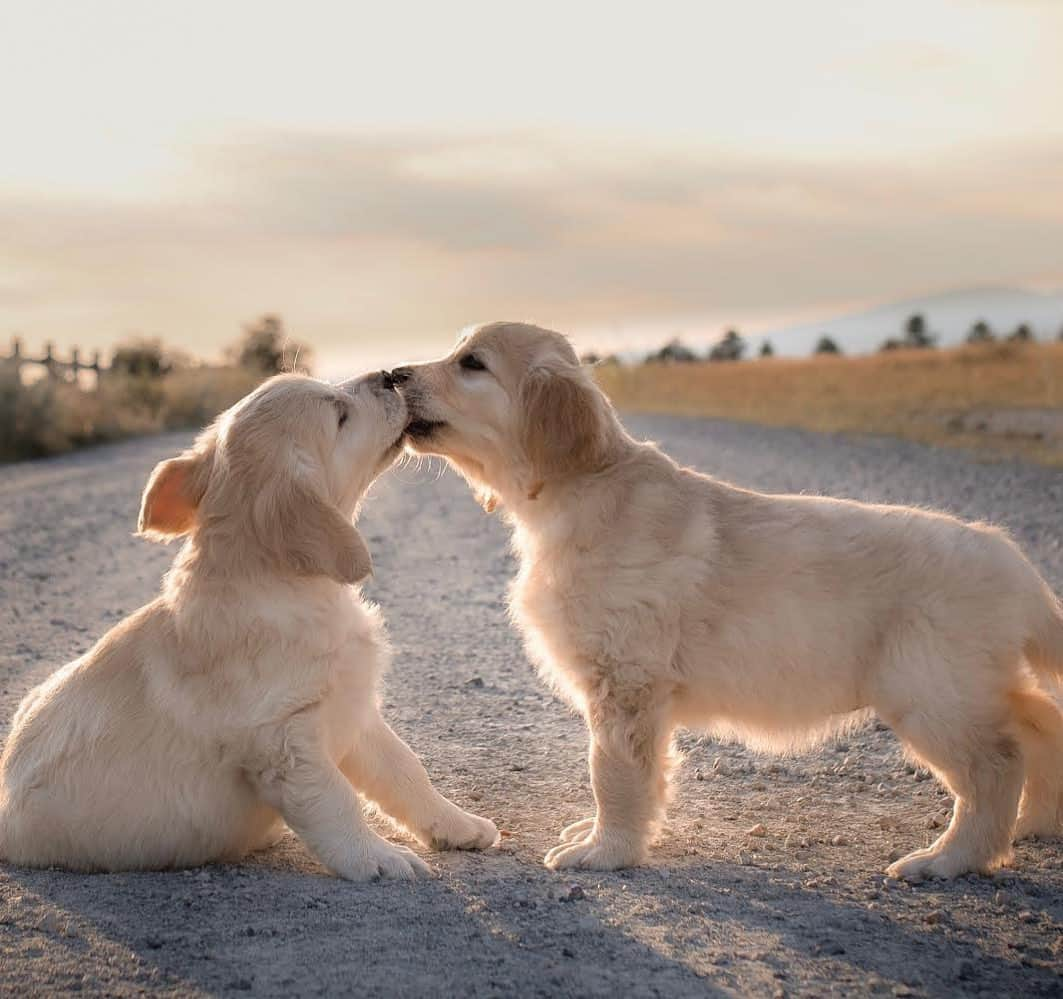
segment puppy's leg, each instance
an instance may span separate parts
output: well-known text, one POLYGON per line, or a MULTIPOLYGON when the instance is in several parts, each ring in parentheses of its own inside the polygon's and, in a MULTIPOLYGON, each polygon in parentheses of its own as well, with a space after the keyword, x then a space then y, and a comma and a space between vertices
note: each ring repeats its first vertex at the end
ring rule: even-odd
POLYGON ((643 861, 654 827, 661 817, 667 790, 667 759, 671 732, 661 713, 648 705, 643 709, 636 705, 623 709, 614 704, 604 703, 591 713, 590 771, 597 810, 596 816, 568 826, 561 835, 562 842, 547 853, 544 862, 550 869, 579 868, 609 870, 639 865, 643 861))
POLYGON ((1031 837, 1050 838, 1063 835, 1063 714, 1049 695, 1035 687, 1011 693, 1010 701, 1014 709, 1015 731, 1022 748, 1025 768, 1025 781, 1015 834, 1015 840, 1031 837))
POLYGON ((249 768, 249 775, 265 801, 279 811, 289 826, 323 864, 339 876, 356 881, 366 881, 381 877, 408 880, 432 873, 427 865, 411 851, 389 843, 370 829, 365 821, 359 799, 351 785, 325 751, 315 711, 304 711, 292 717, 282 730, 276 732, 260 765, 249 768))
POLYGON ((1022 784, 1022 759, 1019 744, 1004 724, 986 721, 978 723, 969 718, 933 716, 911 712, 896 723, 895 730, 904 742, 935 771, 955 796, 953 818, 947 830, 929 848, 916 851, 892 864, 887 870, 888 875, 917 881, 927 877, 952 878, 968 872, 987 872, 1009 859, 1011 838, 1022 784))
POLYGON ((409 830, 424 844, 434 849, 486 849, 498 840, 498 832, 493 822, 462 810, 435 790, 421 761, 381 718, 377 717, 374 723, 359 733, 356 745, 340 764, 341 769, 350 781, 385 812, 409 830))

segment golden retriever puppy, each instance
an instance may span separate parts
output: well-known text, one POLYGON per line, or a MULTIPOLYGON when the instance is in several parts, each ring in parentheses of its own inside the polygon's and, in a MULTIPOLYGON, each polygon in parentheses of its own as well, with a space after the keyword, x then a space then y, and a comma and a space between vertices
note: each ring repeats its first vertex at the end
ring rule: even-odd
POLYGON ((1012 836, 1059 834, 1063 825, 1063 716, 1034 680, 1063 679, 1063 615, 1055 597, 1017 547, 998 529, 919 510, 812 497, 759 495, 678 466, 653 445, 630 438, 562 335, 528 325, 495 323, 475 329, 442 361, 392 371, 410 408, 409 443, 415 451, 443 455, 468 479, 488 509, 501 502, 513 527, 521 566, 511 592, 512 610, 540 671, 583 713, 590 730, 589 760, 597 814, 565 829, 544 862, 552 868, 613 869, 641 863, 665 802, 672 731, 679 727, 736 735, 767 749, 788 750, 824 736, 853 713, 870 708, 888 722, 911 754, 933 769, 956 796, 953 822, 935 843, 892 864, 889 874, 912 879, 988 870, 1008 858, 1012 836))
POLYGON ((366 825, 358 792, 362 792, 425 844, 437 848, 488 848, 498 835, 491 821, 464 812, 434 790, 421 763, 380 717, 376 688, 387 657, 379 614, 353 587, 372 571, 369 551, 351 521, 366 487, 395 460, 407 419, 406 407, 387 376, 377 374, 336 387, 296 375, 273 378, 220 417, 185 454, 157 465, 143 494, 140 533, 161 540, 188 535, 159 597, 118 625, 88 652, 29 693, 17 711, 0 764, 0 857, 15 864, 93 871, 177 867, 237 859, 278 839, 286 823, 328 869, 346 879, 413 878, 430 870, 413 852, 386 842, 366 825))

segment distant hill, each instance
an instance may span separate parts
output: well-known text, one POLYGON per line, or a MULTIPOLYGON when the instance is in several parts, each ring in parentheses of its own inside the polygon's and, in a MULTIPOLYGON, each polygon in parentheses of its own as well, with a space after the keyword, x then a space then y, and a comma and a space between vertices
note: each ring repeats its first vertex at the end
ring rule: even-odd
POLYGON ((842 316, 818 322, 779 328, 746 337, 755 349, 765 337, 771 341, 778 355, 809 355, 820 336, 827 335, 835 339, 846 353, 866 353, 876 351, 886 338, 900 336, 905 321, 914 313, 923 313, 930 331, 939 337, 939 345, 946 346, 962 343, 974 322, 984 319, 997 336, 1006 335, 1021 323, 1028 323, 1038 339, 1056 339, 1063 328, 1063 291, 1040 293, 1005 287, 991 287, 957 291, 883 305, 867 311, 842 316))

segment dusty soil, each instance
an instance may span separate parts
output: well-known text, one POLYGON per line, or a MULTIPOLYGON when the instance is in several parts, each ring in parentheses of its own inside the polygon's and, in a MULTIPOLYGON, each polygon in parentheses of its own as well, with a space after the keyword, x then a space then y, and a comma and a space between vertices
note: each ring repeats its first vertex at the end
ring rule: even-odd
MULTIPOLYGON (((591 813, 583 726, 540 687, 505 616, 504 589, 513 568, 502 523, 481 513, 460 481, 427 468, 396 470, 380 483, 362 521, 378 570, 370 591, 386 612, 397 653, 386 696, 386 714, 424 759, 437 784, 457 801, 493 817, 506 832, 501 848, 485 855, 432 855, 439 878, 420 884, 350 885, 326 875, 292 837, 245 864, 182 872, 88 876, 0 867, 0 993, 21 996, 61 993, 211 995, 723 995, 1063 995, 1063 848, 1058 842, 1020 846, 1013 868, 997 876, 910 887, 882 879, 887 860, 934 837, 950 803, 932 779, 906 765, 892 736, 873 724, 814 754, 776 761, 688 736, 668 828, 646 869, 614 874, 551 874, 538 863, 563 824, 591 813)), ((173 552, 132 538, 139 491, 154 462, 182 447, 186 438, 171 435, 0 469, 0 714, 4 728, 26 690, 151 596, 173 552)), ((685 462, 753 487, 925 504, 1007 524, 1057 587, 1063 587, 1063 473, 1021 464, 978 464, 962 454, 884 439, 851 439, 676 417, 631 417, 628 424, 685 462)))

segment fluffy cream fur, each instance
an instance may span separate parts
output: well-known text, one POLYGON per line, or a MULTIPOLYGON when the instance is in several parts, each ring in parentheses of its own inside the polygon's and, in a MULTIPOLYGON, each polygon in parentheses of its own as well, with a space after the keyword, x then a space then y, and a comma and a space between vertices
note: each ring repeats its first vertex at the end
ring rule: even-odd
POLYGON ((350 587, 371 572, 370 553, 350 520, 371 481, 395 459, 406 418, 405 405, 379 374, 335 387, 297 376, 275 377, 220 418, 188 453, 157 466, 143 497, 140 532, 159 539, 189 534, 159 598, 111 630, 93 649, 30 692, 17 711, 0 765, 0 857, 18 864, 92 870, 177 867, 238 858, 277 839, 287 822, 322 863, 345 879, 412 878, 429 870, 415 854, 386 841, 366 826, 356 787, 428 846, 482 849, 497 839, 493 823, 462 811, 433 789, 421 764, 378 714, 377 683, 387 658, 378 611, 350 587))
POLYGON ((672 733, 679 726, 738 735, 763 748, 787 751, 827 734, 856 713, 872 709, 891 726, 911 754, 932 768, 957 797, 951 825, 935 843, 892 864, 889 874, 914 879, 988 870, 1008 858, 1013 835, 1057 835, 1063 828, 1063 716, 1036 681, 1063 677, 1063 617, 1057 599, 1014 543, 999 529, 921 510, 810 497, 760 495, 678 466, 653 445, 631 440, 562 335, 529 325, 496 323, 474 330, 442 361, 394 371, 409 405, 411 447, 444 456, 469 479, 488 509, 501 502, 513 527, 521 567, 511 593, 513 614, 542 673, 582 712, 590 729, 590 764, 597 814, 564 830, 545 862, 552 867, 617 868, 640 863, 665 804, 672 733))

